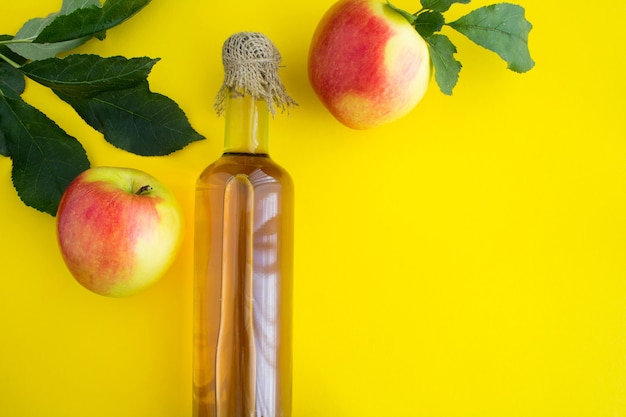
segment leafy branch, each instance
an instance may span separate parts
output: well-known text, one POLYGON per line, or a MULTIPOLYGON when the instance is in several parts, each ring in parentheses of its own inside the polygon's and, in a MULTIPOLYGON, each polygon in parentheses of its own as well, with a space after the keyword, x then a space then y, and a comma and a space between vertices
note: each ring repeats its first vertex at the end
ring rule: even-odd
POLYGON ((456 47, 447 36, 439 32, 447 26, 461 33, 478 45, 497 53, 502 59, 508 63, 508 69, 520 73, 526 72, 534 67, 534 62, 531 57, 528 46, 528 35, 533 26, 525 17, 525 11, 521 6, 508 3, 499 3, 478 8, 453 22, 447 23, 443 14, 455 3, 469 4, 471 0, 420 0, 422 7, 418 12, 411 14, 394 6, 387 0, 388 5, 406 18, 409 22, 427 42, 435 74, 435 79, 444 94, 451 95, 453 89, 457 84, 462 64, 453 57, 457 51, 456 47))
POLYGON ((129 59, 119 56, 105 58, 97 55, 71 54, 59 59, 58 54, 66 53, 94 38, 104 40, 108 30, 128 20, 146 6, 151 0, 107 0, 102 6, 99 0, 63 0, 61 10, 44 18, 35 18, 27 21, 15 35, 0 35, 0 155, 12 158, 12 181, 18 195, 26 205, 55 216, 60 199, 68 184, 81 172, 90 166, 89 158, 79 141, 68 134, 42 112, 29 104, 22 98, 26 85, 26 78, 49 88, 62 100, 70 105, 90 126, 103 134, 106 141, 123 150, 142 156, 158 156, 170 154, 203 137, 192 128, 184 113, 174 101, 163 95, 151 91, 147 79, 152 68, 159 60, 145 57, 129 59))

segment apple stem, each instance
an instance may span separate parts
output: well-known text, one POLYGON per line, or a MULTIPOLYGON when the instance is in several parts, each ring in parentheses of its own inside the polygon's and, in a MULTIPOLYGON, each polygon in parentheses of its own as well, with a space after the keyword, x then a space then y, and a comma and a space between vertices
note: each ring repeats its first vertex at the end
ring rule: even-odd
POLYGON ((145 185, 138 189, 138 190, 136 193, 136 195, 141 195, 150 191, 153 189, 150 185, 145 185))

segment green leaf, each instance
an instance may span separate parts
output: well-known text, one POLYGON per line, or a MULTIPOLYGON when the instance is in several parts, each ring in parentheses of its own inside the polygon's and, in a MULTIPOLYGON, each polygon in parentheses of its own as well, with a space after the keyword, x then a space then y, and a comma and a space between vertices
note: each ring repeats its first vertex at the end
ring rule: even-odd
MULTIPOLYGON (((30 60, 39 60, 53 57, 60 53, 66 52, 75 48, 83 44, 89 40, 92 36, 85 36, 63 42, 49 43, 16 43, 9 46, 12 51, 30 60)), ((24 40, 36 38, 43 30, 60 16, 64 16, 77 10, 78 8, 99 5, 99 0, 65 0, 59 12, 51 14, 44 18, 35 18, 26 22, 18 32, 15 37, 16 40, 24 40)))
MULTIPOLYGON (((25 91, 25 82, 24 77, 19 70, 4 62, 0 62, 0 99, 6 97, 15 99, 19 99, 21 94, 25 91)), ((0 155, 9 156, 5 136, 0 126, 0 155)))
POLYGON ((533 26, 524 16, 524 8, 518 5, 507 3, 501 3, 479 8, 462 17, 454 22, 448 23, 451 27, 463 34, 477 44, 498 54, 502 59, 508 63, 508 68, 516 72, 526 72, 533 68, 534 62, 531 57, 528 46, 528 35, 533 26))
POLYGON ((434 33, 440 31, 445 23, 445 19, 442 13, 434 11, 426 11, 417 15, 416 19, 414 20, 413 25, 416 29, 419 34, 424 38, 431 36, 434 33))
POLYGON ((0 96, 5 96, 11 98, 18 98, 25 90, 25 82, 24 77, 19 70, 4 62, 0 62, 0 96))
POLYGON ((15 99, 6 97, 0 97, 0 129, 5 137, 7 153, 12 159, 12 177, 14 186, 19 196, 26 205, 55 216, 60 199, 70 181, 90 165, 84 149, 78 141, 66 133, 42 113, 19 98, 15 99))
POLYGON ((104 91, 130 88, 146 80, 152 68, 159 60, 145 57, 128 59, 120 56, 105 58, 95 55, 84 55, 72 54, 63 59, 55 58, 32 62, 22 67, 22 72, 31 79, 58 92, 71 96, 84 98, 93 96, 104 91))
POLYGON ((203 139, 190 125, 184 113, 174 101, 165 96, 151 92, 147 80, 134 88, 105 92, 89 98, 79 98, 57 93, 60 98, 72 106, 76 111, 90 126, 104 134, 105 139, 116 147, 138 155, 149 156, 155 156, 166 155, 181 149, 192 142, 203 139))
POLYGON ((5 138, 3 133, 1 129, 0 132, 0 155, 7 156, 9 156, 8 151, 8 149, 6 143, 6 138, 5 138))
POLYGON ((445 94, 450 95, 458 80, 460 71, 462 67, 461 63, 454 58, 454 54, 458 51, 455 46, 448 37, 442 34, 435 34, 425 39, 429 47, 429 51, 435 74, 435 79, 441 91, 445 94))
MULTIPOLYGON (((83 44, 89 40, 89 37, 84 37, 79 39, 63 42, 49 44, 21 43, 10 44, 9 47, 12 51, 30 60, 36 60, 45 59, 70 50, 75 48, 83 44)), ((21 40, 35 37, 49 22, 49 18, 36 18, 28 21, 24 25, 16 34, 16 38, 21 40)))
POLYGON ((455 3, 469 4, 471 0, 421 0, 422 8, 429 9, 438 12, 442 13, 447 11, 455 3))
POLYGON ((100 0, 63 0, 62 6, 59 15, 66 15, 71 13, 79 9, 94 6, 100 6, 100 0))
POLYGON ((150 2, 150 0, 107 0, 102 7, 95 6, 78 9, 69 14, 56 17, 50 24, 43 29, 33 42, 38 43, 50 43, 68 41, 97 35, 122 23, 130 18, 138 12, 150 2))

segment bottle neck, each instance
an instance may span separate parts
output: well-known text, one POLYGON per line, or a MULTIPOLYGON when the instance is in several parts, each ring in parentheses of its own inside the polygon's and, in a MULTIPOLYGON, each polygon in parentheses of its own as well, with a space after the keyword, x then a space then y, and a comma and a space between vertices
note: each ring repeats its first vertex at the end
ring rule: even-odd
POLYGON ((262 154, 266 156, 269 152, 269 140, 268 136, 269 114, 267 103, 263 100, 255 100, 249 95, 231 91, 226 98, 225 105, 225 132, 224 153, 262 154))

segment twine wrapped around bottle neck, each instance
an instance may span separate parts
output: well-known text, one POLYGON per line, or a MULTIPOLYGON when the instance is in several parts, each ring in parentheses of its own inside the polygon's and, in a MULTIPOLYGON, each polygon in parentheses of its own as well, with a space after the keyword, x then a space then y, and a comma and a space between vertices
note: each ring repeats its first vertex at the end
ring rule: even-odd
POLYGON ((273 117, 277 107, 283 111, 289 107, 297 104, 288 94, 278 75, 278 70, 281 60, 281 55, 273 43, 262 33, 252 32, 240 32, 229 37, 225 42, 222 49, 222 58, 225 72, 224 81, 217 95, 214 106, 218 115, 222 115, 225 110, 226 99, 230 91, 251 95, 255 99, 262 99, 267 103, 268 109, 273 117))

